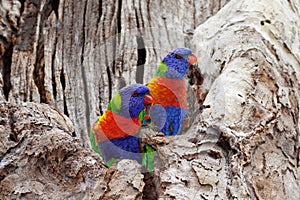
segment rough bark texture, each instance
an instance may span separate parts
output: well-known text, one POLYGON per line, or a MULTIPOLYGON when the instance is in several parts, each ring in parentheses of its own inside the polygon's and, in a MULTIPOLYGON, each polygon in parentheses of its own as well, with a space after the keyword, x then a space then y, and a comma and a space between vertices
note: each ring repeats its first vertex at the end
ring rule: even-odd
POLYGON ((294 27, 299 27, 299 3, 278 0, 273 3, 271 9, 268 1, 231 1, 215 15, 197 28, 192 42, 200 58, 200 67, 204 76, 204 82, 200 92, 208 93, 203 104, 210 108, 203 110, 191 129, 184 135, 168 139, 168 144, 157 148, 164 162, 163 166, 154 173, 158 184, 159 197, 166 198, 195 199, 299 199, 300 190, 299 179, 300 174, 299 151, 299 81, 300 75, 299 30, 294 27))
POLYGON ((259 199, 300 199, 300 141, 299 126, 300 32, 300 3, 285 0, 263 1, 232 0, 224 6, 227 1, 148 1, 62 1, 11 1, 1 0, 0 5, 0 64, 3 80, 0 78, 0 129, 1 133, 0 164, 0 199, 20 198, 85 199, 259 199), (178 46, 188 46, 196 51, 204 81, 201 86, 194 86, 195 94, 203 105, 192 127, 183 136, 165 137, 149 129, 143 129, 144 134, 151 137, 142 138, 156 148, 158 153, 153 174, 142 174, 139 165, 134 161, 123 160, 108 170, 103 165, 100 157, 87 148, 87 133, 93 120, 104 110, 109 99, 116 90, 126 84, 137 82, 144 83, 150 79, 157 63, 166 52, 178 46), (23 103, 31 100, 38 103, 23 103))
POLYGON ((109 100, 117 90, 127 84, 134 83, 146 83, 155 72, 157 64, 168 51, 179 46, 189 46, 194 30, 197 26, 219 10, 227 1, 212 0, 208 2, 188 1, 132 1, 128 0, 87 1, 83 0, 75 2, 62 0, 40 1, 29 0, 23 1, 12 1, 4 0, 1 1, 0 48, 1 67, 4 81, 4 92, 7 99, 12 102, 32 101, 50 104, 69 117, 74 124, 76 134, 82 141, 85 146, 89 146, 87 135, 91 125, 101 113, 105 110, 109 100))
POLYGON ((3 199, 127 199, 137 199, 141 197, 144 185, 143 176, 140 171, 140 166, 134 161, 122 161, 114 168, 107 169, 104 165, 98 154, 89 149, 83 147, 78 138, 75 137, 73 125, 67 117, 56 110, 45 104, 27 103, 21 103, 17 105, 10 103, 0 103, 0 139, 1 143, 0 152, 0 198, 3 199))

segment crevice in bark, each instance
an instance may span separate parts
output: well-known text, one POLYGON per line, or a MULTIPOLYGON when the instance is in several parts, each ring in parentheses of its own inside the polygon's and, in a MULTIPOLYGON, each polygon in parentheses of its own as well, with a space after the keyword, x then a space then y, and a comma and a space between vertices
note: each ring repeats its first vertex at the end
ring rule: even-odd
POLYGON ((116 55, 116 48, 117 44, 116 46, 116 41, 114 41, 114 48, 113 52, 114 56, 113 55, 114 59, 112 62, 112 63, 111 67, 112 65, 111 71, 114 76, 116 73, 116 58, 117 60, 116 55))
POLYGON ((154 180, 154 176, 153 173, 147 172, 145 172, 144 174, 143 172, 144 178, 143 180, 145 184, 142 194, 142 199, 147 200, 155 200, 159 197, 158 196, 156 188, 156 185, 154 180))
MULTIPOLYGON (((8 151, 4 154, 9 154, 12 150, 19 147, 20 146, 21 146, 25 139, 25 137, 20 138, 18 141, 17 136, 17 135, 13 135, 14 138, 15 136, 15 141, 14 142, 18 143, 14 146, 8 149, 8 151)), ((13 130, 13 127, 10 128, 13 130)), ((3 159, 1 158, 0 158, 1 161, 3 159)), ((15 132, 13 133, 15 134, 15 132)))
POLYGON ((136 79, 136 83, 140 83, 143 84, 144 70, 144 65, 146 61, 146 50, 145 50, 143 38, 141 36, 137 36, 136 41, 137 39, 138 47, 138 58, 137 62, 136 79))
MULTIPOLYGON (((24 10, 24 5, 26 0, 19 0, 20 4, 21 2, 20 14, 22 17, 22 14, 24 10)), ((18 25, 19 23, 21 16, 18 20, 18 25)))
MULTIPOLYGON (((40 96, 40 102, 43 103, 47 103, 46 97, 45 84, 44 85, 45 74, 44 67, 45 69, 44 58, 44 50, 43 37, 41 33, 39 43, 37 49, 36 56, 36 60, 33 73, 33 79, 38 89, 40 96)), ((42 31, 42 28, 40 28, 40 31, 42 31)))
POLYGON ((76 134, 76 132, 74 131, 71 133, 72 137, 77 137, 76 134))
POLYGON ((112 97, 112 81, 111 72, 108 66, 107 65, 106 69, 108 80, 109 95, 109 99, 113 98, 112 97))
POLYGON ((68 109, 66 99, 66 95, 65 91, 66 87, 66 81, 64 75, 64 68, 62 68, 60 76, 60 81, 62 86, 63 96, 64 113, 64 114, 69 117, 68 109))
MULTIPOLYGON (((108 96, 110 100, 112 97, 112 80, 111 73, 108 62, 107 57, 105 59, 106 71, 108 83, 108 96)), ((105 41, 105 35, 103 35, 104 43, 104 50, 106 56, 107 54, 107 43, 105 41)), ((105 32, 104 25, 103 27, 103 32, 105 32)), ((101 99, 101 95, 100 93, 100 97, 101 99)), ((100 98, 100 102, 102 102, 101 100, 100 98)))
POLYGON ((1 52, 0 53, 3 53, 3 50, 4 50, 5 51, 5 47, 9 45, 8 44, 7 38, 1 35, 0 34, 0 39, 2 46, 1 44, 1 50, 0 48, 1 52), (3 45, 4 47, 4 49, 3 48, 2 50, 3 45))
POLYGON ((112 48, 113 46, 113 59, 112 64, 111 71, 113 75, 116 75, 117 64, 116 63, 117 57, 116 57, 118 53, 118 47, 116 46, 120 45, 121 37, 121 26, 122 20, 121 16, 122 8, 122 0, 118 0, 117 5, 116 22, 117 26, 115 30, 115 35, 113 37, 112 48))
POLYGON ((99 110, 101 116, 104 112, 103 109, 101 105, 101 102, 104 102, 103 94, 103 90, 102 86, 104 85, 104 81, 105 80, 101 79, 101 84, 98 85, 99 95, 98 97, 99 101, 99 102, 98 106, 99 110))
MULTIPOLYGON (((147 12, 146 16, 148 23, 147 27, 150 27, 149 31, 151 36, 151 38, 155 38, 153 33, 153 29, 151 28, 152 26, 152 21, 150 9, 150 0, 146 0, 146 8, 147 12)), ((153 53, 156 58, 157 56, 156 50, 154 47, 153 49, 153 53)), ((154 42, 152 42, 152 47, 154 44, 154 42)))
POLYGON ((52 59, 51 71, 52 75, 52 87, 54 100, 56 100, 57 96, 57 87, 56 83, 55 70, 56 72, 55 67, 55 59, 57 44, 57 40, 58 38, 56 33, 53 49, 54 47, 53 51, 52 56, 51 60, 52 59))
MULTIPOLYGON (((98 23, 100 23, 103 12, 103 7, 102 9, 103 5, 102 0, 99 0, 98 5, 98 9, 99 13, 97 17, 96 24, 97 24, 96 31, 96 35, 99 35, 97 34, 100 27, 100 24, 98 23)), ((102 25, 103 27, 103 24, 102 25)))
POLYGON ((118 34, 121 33, 121 18, 122 4, 122 0, 118 0, 118 4, 117 17, 117 32, 118 34))
POLYGON ((57 21, 59 18, 58 10, 59 8, 60 0, 52 0, 51 5, 53 11, 54 11, 56 18, 57 21))
MULTIPOLYGON (((85 70, 84 62, 85 48, 85 41, 86 37, 85 33, 86 27, 86 16, 87 4, 86 2, 84 6, 83 19, 83 30, 82 43, 81 62, 81 70, 83 82, 83 84, 84 92, 83 90, 84 95, 86 116, 86 122, 88 130, 92 129, 91 128, 90 125, 90 113, 89 96, 87 82, 87 76, 85 70)), ((82 133, 80 134, 85 134, 85 132, 80 132, 82 133)), ((84 138, 84 136, 82 135, 81 138, 84 138)))
POLYGON ((230 138, 226 136, 221 133, 220 137, 217 143, 217 145, 221 147, 225 152, 229 154, 229 152, 232 152, 232 154, 235 154, 239 152, 231 146, 230 138))
POLYGON ((6 100, 8 100, 9 93, 12 87, 11 82, 11 67, 12 61, 13 45, 11 44, 6 50, 4 54, 2 59, 3 63, 2 75, 3 77, 3 89, 4 95, 6 100))
POLYGON ((99 0, 99 18, 97 20, 97 24, 98 24, 101 18, 103 10, 102 9, 102 0, 99 0))
MULTIPOLYGON (((103 24, 100 24, 102 15, 103 13, 103 4, 102 0, 99 0, 98 5, 98 9, 99 13, 97 17, 96 24, 97 25, 96 30, 96 34, 94 35, 100 35, 98 34, 99 30, 100 28, 101 30, 101 25, 103 30, 103 24)), ((105 37, 103 36, 102 36, 103 38, 105 37)))
POLYGON ((9 125, 11 130, 10 139, 15 142, 19 142, 17 140, 17 136, 14 130, 14 123, 17 121, 15 117, 14 118, 14 114, 13 112, 9 112, 9 125))
POLYGON ((137 27, 139 34, 140 35, 136 36, 137 45, 138 45, 137 51, 137 55, 138 59, 137 61, 136 78, 136 83, 140 83, 143 84, 144 70, 144 65, 146 61, 146 53, 145 46, 143 38, 141 34, 140 27, 137 14, 137 12, 135 9, 135 13, 136 19, 137 27))

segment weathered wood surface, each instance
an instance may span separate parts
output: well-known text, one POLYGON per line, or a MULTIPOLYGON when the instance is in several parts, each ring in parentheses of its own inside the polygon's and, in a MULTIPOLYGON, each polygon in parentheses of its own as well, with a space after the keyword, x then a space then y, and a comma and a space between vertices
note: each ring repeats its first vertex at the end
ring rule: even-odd
POLYGON ((140 167, 137 162, 127 161, 120 162, 116 167, 108 170, 104 165, 98 154, 89 149, 82 146, 79 140, 75 137, 73 125, 69 118, 47 105, 29 102, 25 102, 18 105, 10 103, 0 103, 0 139, 1 143, 0 150, 0 198, 3 199, 127 199, 136 199, 141 197, 144 185, 143 176, 140 171, 140 167))
POLYGON ((217 12, 227 1, 219 1, 213 0, 209 2, 189 1, 120 1, 109 0, 105 1, 79 1, 75 2, 62 0, 40 1, 27 0, 23 1, 14 1, 2 0, 1 5, 1 15, 4 23, 0 24, 1 30, 0 47, 4 46, 1 51, 1 68, 5 83, 4 88, 6 99, 12 102, 32 101, 46 103, 54 106, 69 117, 74 124, 76 134, 82 141, 85 146, 89 146, 87 136, 91 125, 101 113, 105 110, 110 98, 118 89, 126 84, 147 82, 155 72, 157 64, 167 52, 176 47, 189 46, 195 27, 217 12), (57 20, 55 13, 59 16, 57 20))
POLYGON ((299 84, 300 78, 299 29, 295 27, 300 27, 299 13, 300 3, 296 2, 277 0, 270 5, 270 1, 231 1, 214 16, 198 27, 195 32, 192 43, 200 56, 200 67, 205 77, 201 92, 209 91, 203 104, 211 106, 201 113, 192 128, 184 135, 168 139, 168 144, 157 148, 163 160, 162 167, 156 171, 156 177, 158 184, 158 196, 162 198, 195 199, 292 199, 296 200, 300 198, 300 176, 299 115, 300 89, 299 84))
MULTIPOLYGON (((31 28, 33 40, 29 40, 34 48, 22 50, 16 47, 23 41, 10 39, 2 52, 3 91, 0 99, 7 99, 13 103, 1 103, 1 146, 0 188, 3 198, 17 198, 54 197, 54 192, 64 198, 73 198, 141 199, 145 196, 166 199, 300 199, 299 92, 300 64, 299 44, 300 2, 277 0, 272 2, 265 0, 261 1, 233 0, 223 6, 226 2, 199 5, 198 1, 159 2, 141 1, 96 2, 92 1, 75 3, 60 1, 58 22, 54 13, 38 12, 50 9, 48 1, 41 1, 31 4, 27 1, 19 7, 17 2, 14 8, 19 9, 21 18, 18 28, 26 21, 26 13, 36 13, 36 20, 43 19, 42 15, 49 15, 45 22, 31 28), (87 147, 86 134, 92 121, 105 108, 111 94, 124 84, 136 82, 146 82, 154 71, 157 61, 170 49, 184 45, 196 50, 201 70, 205 78, 203 85, 195 89, 206 107, 197 117, 191 129, 184 135, 172 137, 162 137, 153 131, 149 142, 157 148, 159 156, 155 163, 155 170, 150 181, 155 188, 149 189, 137 164, 132 161, 124 160, 109 170, 103 167, 101 160, 96 154, 81 146, 78 137, 87 147), (48 106, 22 101, 32 101, 48 103, 67 115, 74 124, 74 130, 68 118, 48 106), (10 63, 4 54, 11 55, 11 68, 7 71, 5 63, 10 63), (36 171, 41 169, 48 176, 36 175, 36 171), (73 161, 79 164, 70 169, 73 161), (49 191, 43 188, 45 184, 49 185, 49 191), (40 60, 40 50, 45 54, 40 60), (33 186, 26 185, 28 180, 33 186), (39 33, 45 33, 42 39, 39 33), (30 172, 26 177, 24 171, 30 172), (144 72, 143 77, 137 76, 144 72)), ((12 30, 10 38, 16 37, 12 30)), ((1 6, 1 13, 6 11, 1 6)))

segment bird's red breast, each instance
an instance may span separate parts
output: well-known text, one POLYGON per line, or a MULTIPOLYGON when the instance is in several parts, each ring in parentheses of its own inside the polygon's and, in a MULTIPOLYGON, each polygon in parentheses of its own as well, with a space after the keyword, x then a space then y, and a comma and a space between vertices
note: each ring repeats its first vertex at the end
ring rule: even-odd
POLYGON ((172 106, 177 106, 185 109, 187 108, 186 87, 184 80, 176 80, 170 79, 166 77, 161 76, 157 76, 150 80, 150 81, 147 86, 148 86, 152 95, 153 95, 155 104, 160 104, 165 107, 172 106))
POLYGON ((132 136, 137 135, 140 127, 141 127, 141 123, 138 117, 134 118, 127 118, 113 112, 109 110, 107 110, 99 119, 95 124, 94 123, 93 130, 94 134, 95 132, 96 140, 101 142, 107 140, 109 140, 117 138, 122 138, 130 135, 132 136))

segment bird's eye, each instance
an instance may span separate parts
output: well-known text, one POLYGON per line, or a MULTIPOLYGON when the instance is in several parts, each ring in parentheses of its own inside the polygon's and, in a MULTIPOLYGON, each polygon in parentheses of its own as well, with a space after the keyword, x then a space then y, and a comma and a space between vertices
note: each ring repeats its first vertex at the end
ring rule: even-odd
POLYGON ((175 54, 175 58, 177 59, 181 59, 183 57, 181 55, 177 54, 175 54))
POLYGON ((136 97, 140 95, 136 92, 133 92, 132 95, 134 97, 136 97))

